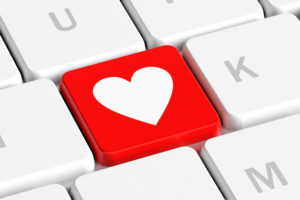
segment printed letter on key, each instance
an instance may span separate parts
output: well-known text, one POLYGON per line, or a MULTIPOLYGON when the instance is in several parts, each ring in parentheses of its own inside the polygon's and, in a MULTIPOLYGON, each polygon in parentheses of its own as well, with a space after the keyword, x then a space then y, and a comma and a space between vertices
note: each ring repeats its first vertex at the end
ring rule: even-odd
POLYGON ((65 11, 67 15, 71 22, 72 23, 68 26, 63 26, 59 21, 54 12, 50 12, 49 15, 55 26, 58 30, 63 31, 68 31, 74 29, 77 25, 77 23, 70 10, 71 9, 66 8, 65 11))
POLYGON ((241 70, 242 71, 243 71, 250 75, 251 76, 255 78, 259 76, 258 74, 257 74, 253 71, 244 65, 245 56, 243 56, 239 58, 238 65, 235 69, 230 61, 226 61, 224 62, 227 67, 236 81, 236 82, 240 82, 243 80, 240 77, 241 70))
POLYGON ((0 148, 4 148, 6 146, 3 139, 2 138, 0 134, 0 148))
POLYGON ((275 188, 274 180, 272 171, 276 175, 280 182, 283 186, 288 185, 288 183, 286 179, 275 162, 271 162, 266 164, 267 172, 267 178, 265 177, 255 169, 253 168, 246 169, 245 171, 251 182, 255 188, 258 193, 262 193, 263 191, 259 184, 258 185, 257 179, 258 179, 270 188, 273 189, 275 188))

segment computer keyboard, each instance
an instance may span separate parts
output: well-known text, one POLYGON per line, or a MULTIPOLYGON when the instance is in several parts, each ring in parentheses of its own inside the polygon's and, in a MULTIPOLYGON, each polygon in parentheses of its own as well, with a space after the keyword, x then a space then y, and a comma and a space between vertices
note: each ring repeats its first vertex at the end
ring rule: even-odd
POLYGON ((225 1, 173 0, 45 0, 1 0, 0 6, 0 200, 35 200, 39 199, 78 200, 115 200, 119 199, 134 200, 144 199, 171 200, 265 200, 300 199, 299 188, 298 157, 300 137, 297 132, 300 119, 300 94, 298 90, 299 80, 300 50, 300 0, 229 0, 225 1))

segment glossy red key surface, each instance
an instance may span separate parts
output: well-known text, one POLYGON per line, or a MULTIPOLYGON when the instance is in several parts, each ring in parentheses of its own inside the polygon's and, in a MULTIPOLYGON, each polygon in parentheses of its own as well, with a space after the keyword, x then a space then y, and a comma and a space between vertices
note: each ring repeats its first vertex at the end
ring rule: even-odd
POLYGON ((180 54, 174 47, 164 46, 124 57, 68 72, 63 77, 61 84, 61 91, 64 97, 91 146, 98 162, 104 165, 113 165, 118 164, 178 147, 202 141, 219 135, 221 131, 221 125, 220 120, 216 112, 180 54))

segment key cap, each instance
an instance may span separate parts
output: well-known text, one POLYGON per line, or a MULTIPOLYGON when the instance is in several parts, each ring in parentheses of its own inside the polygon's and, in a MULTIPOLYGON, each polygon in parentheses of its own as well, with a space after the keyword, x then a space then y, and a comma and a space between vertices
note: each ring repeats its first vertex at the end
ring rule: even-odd
POLYGON ((201 153, 203 160, 221 189, 226 199, 247 200, 269 200, 296 199, 300 198, 299 188, 300 184, 300 175, 299 171, 300 165, 298 153, 300 150, 299 142, 300 138, 299 132, 299 127, 300 115, 298 114, 243 130, 230 134, 209 140, 204 146, 201 153))
POLYGON ((221 116, 223 125, 227 128, 233 130, 240 129, 296 113, 300 111, 300 91, 298 90, 300 69, 300 60, 298 54, 300 50, 300 24, 298 20, 294 15, 287 14, 251 23, 205 36, 192 39, 188 42, 184 51, 185 58, 187 59, 196 75, 221 116))
POLYGON ((47 200, 71 200, 65 188, 59 185, 51 185, 47 186, 39 188, 29 191, 18 194, 4 198, 1 198, 1 200, 42 200, 40 199, 47 200))
POLYGON ((268 16, 270 16, 282 13, 292 13, 298 16, 299 18, 300 14, 300 1, 298 0, 259 0, 261 4, 264 8, 265 12, 267 15, 268 16))
POLYGON ((84 173, 92 171, 94 167, 94 162, 92 154, 83 137, 55 86, 50 80, 39 80, 22 85, 2 90, 0 90, 0 132, 1 138, 4 144, 0 150, 0 197, 24 191, 36 187, 53 183, 60 183, 74 178, 84 173))
POLYGON ((1 64, 0 71, 0 88, 3 88, 15 85, 20 84, 22 83, 22 79, 21 75, 18 70, 12 58, 3 41, 1 37, 0 40, 0 66, 1 64))
POLYGON ((68 72, 63 76, 61 84, 61 91, 66 101, 69 105, 91 146, 98 162, 104 165, 109 166, 118 164, 182 146, 206 140, 221 133, 221 125, 219 117, 187 65, 179 53, 174 47, 164 46, 113 60, 84 68, 68 72))
POLYGON ((62 0, 53 0, 49 1, 31 0, 26 1, 18 0, 12 0, 10 1, 1 1, 0 6, 2 22, 0 27, 22 70, 26 81, 41 78, 50 78, 57 83, 64 72, 81 67, 140 51, 145 49, 143 41, 119 0, 106 1, 90 0, 84 1, 62 0))
POLYGON ((176 200, 188 199, 193 200, 204 198, 208 200, 222 200, 223 198, 195 151, 190 148, 185 147, 148 157, 110 168, 98 171, 78 178, 72 188, 71 191, 76 200, 95 200, 99 198, 109 200, 127 199, 136 200, 154 200, 152 199, 161 200, 169 199, 176 200))
POLYGON ((165 45, 172 45, 180 49, 181 49, 184 42, 188 39, 195 36, 215 31, 232 26, 260 19, 264 17, 262 9, 258 2, 254 0, 243 0, 245 1, 235 0, 220 1, 218 0, 203 1, 195 0, 143 0, 123 0, 123 2, 131 16, 137 24, 145 39, 148 47, 149 48, 165 45))

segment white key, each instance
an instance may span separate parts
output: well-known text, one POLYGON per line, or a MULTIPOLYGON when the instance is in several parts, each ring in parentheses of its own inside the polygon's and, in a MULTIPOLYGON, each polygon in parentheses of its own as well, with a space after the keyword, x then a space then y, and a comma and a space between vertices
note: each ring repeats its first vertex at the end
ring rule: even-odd
POLYGON ((78 178, 71 190, 72 195, 77 200, 96 200, 100 199, 111 200, 127 199, 134 200, 167 200, 165 199, 180 200, 186 199, 193 200, 197 200, 201 199, 210 200, 224 200, 196 152, 190 148, 184 147, 155 155, 113 167, 98 171, 94 173, 85 175, 78 178))
POLYGON ((124 4, 141 31, 146 41, 148 48, 151 48, 163 45, 173 45, 180 49, 186 40, 197 35, 203 34, 251 21, 263 18, 263 11, 259 3, 255 0, 228 0, 224 1, 216 0, 203 1, 199 0, 123 0, 124 4))
POLYGON ((0 83, 0 88, 3 88, 15 85, 20 84, 22 83, 22 79, 21 75, 18 70, 17 67, 14 62, 2 39, 1 37, 0 39, 0 83))
POLYGON ((294 200, 300 199, 300 171, 300 161, 299 156, 300 148, 299 143, 300 139, 299 130, 300 115, 294 115, 289 117, 246 129, 230 134, 209 140, 204 146, 202 150, 202 157, 208 168, 211 172, 222 191, 226 199, 231 200, 281 200, 285 199, 294 200))
POLYGON ((192 39, 188 42, 184 51, 185 58, 186 58, 220 114, 224 127, 232 130, 244 128, 292 114, 300 112, 300 92, 299 88, 300 82, 300 59, 299 55, 300 49, 300 24, 298 20, 295 16, 288 14, 273 17, 204 36, 192 39))
POLYGON ((58 82, 63 73, 69 70, 97 63, 106 60, 141 51, 145 49, 143 40, 119 0, 87 0, 83 1, 65 0, 50 0, 46 1, 34 0, 4 0, 0 2, 1 29, 20 66, 25 77, 26 81, 41 78, 49 78, 58 82))
POLYGON ((22 85, 6 89, 0 90, 0 134, 2 146, 0 144, 0 197, 20 192, 43 185, 54 183, 60 183, 74 178, 85 173, 93 170, 94 166, 94 162, 92 154, 81 133, 54 84, 48 80, 39 80, 22 85))
POLYGON ((71 200, 71 199, 68 194, 64 187, 63 187, 59 185, 51 185, 47 186, 32 190, 21 193, 11 196, 5 198, 1 198, 1 200, 71 200))
POLYGON ((270 16, 282 13, 292 13, 298 16, 299 18, 300 14, 300 0, 259 0, 264 8, 265 12, 266 12, 267 16, 270 16))

